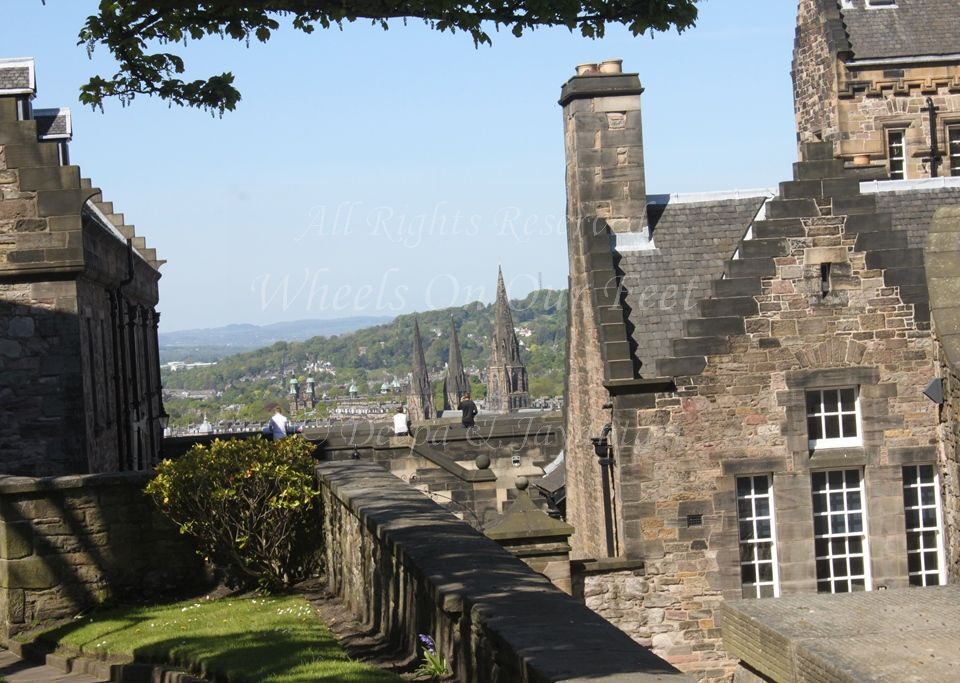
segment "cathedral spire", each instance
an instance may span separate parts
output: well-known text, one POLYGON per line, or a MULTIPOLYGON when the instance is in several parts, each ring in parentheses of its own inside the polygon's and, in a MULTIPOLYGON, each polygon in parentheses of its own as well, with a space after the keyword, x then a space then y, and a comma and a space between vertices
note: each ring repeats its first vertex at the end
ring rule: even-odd
POLYGON ((409 418, 413 421, 420 421, 435 418, 432 387, 426 365, 421 336, 417 317, 414 316, 414 333, 412 353, 412 370, 407 399, 407 406, 409 418))
POLYGON ((490 410, 507 412, 527 407, 529 403, 527 375, 521 356, 505 286, 502 269, 498 268, 497 296, 494 308, 493 332, 491 342, 490 364, 487 375, 487 390, 486 407, 490 410))
POLYGON ((446 376, 444 382, 444 410, 452 410, 457 408, 462 397, 470 391, 470 385, 463 366, 455 319, 451 315, 451 332, 446 376))

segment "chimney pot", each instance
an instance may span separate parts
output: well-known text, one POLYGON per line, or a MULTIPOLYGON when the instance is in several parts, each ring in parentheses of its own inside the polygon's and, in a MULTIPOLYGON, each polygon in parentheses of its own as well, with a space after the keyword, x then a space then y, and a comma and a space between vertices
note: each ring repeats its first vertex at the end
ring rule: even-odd
POLYGON ((576 66, 576 75, 581 76, 595 74, 598 72, 598 65, 595 63, 584 63, 576 66))
POLYGON ((618 74, 622 73, 622 59, 609 59, 611 60, 606 60, 599 64, 599 70, 601 74, 618 74))

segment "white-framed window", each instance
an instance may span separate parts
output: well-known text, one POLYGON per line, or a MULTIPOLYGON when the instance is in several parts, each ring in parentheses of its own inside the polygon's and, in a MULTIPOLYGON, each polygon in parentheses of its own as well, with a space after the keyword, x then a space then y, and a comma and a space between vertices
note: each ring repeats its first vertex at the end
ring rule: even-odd
POLYGON ((941 505, 938 476, 933 465, 912 465, 903 467, 903 487, 909 584, 920 586, 944 585, 945 581, 945 565, 942 546, 942 524, 941 505))
POLYGON ((960 176, 960 125, 950 125, 947 129, 948 160, 950 176, 960 176))
POLYGON ((906 152, 905 129, 887 129, 887 151, 889 171, 889 176, 891 180, 906 179, 906 152))
POLYGON ((813 472, 811 476, 813 503, 817 585, 818 592, 839 593, 872 590, 869 567, 869 551, 867 541, 867 523, 862 472, 859 468, 813 472))
POLYGON ((860 421, 858 391, 857 387, 844 387, 842 388, 814 389, 806 391, 806 410, 809 448, 816 449, 855 446, 861 445, 860 421))
POLYGON ((736 480, 742 593, 744 598, 777 597, 780 593, 773 496, 771 475, 740 476, 736 480))

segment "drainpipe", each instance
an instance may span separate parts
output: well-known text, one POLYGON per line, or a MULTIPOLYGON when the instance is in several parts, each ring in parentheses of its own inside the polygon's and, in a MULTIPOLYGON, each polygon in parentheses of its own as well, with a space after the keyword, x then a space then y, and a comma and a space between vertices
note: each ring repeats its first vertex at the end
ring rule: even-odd
POLYGON ((126 308, 122 289, 133 281, 134 277, 133 239, 127 239, 127 274, 112 293, 112 301, 114 317, 113 323, 114 357, 117 424, 118 464, 120 471, 132 469, 132 464, 130 460, 132 441, 129 437, 130 411, 130 400, 128 382, 128 361, 124 333, 126 308))
POLYGON ((606 548, 607 557, 616 557, 616 545, 614 535, 614 520, 612 502, 612 471, 613 459, 612 447, 609 442, 609 437, 613 426, 609 423, 604 426, 600 436, 591 438, 591 442, 600 465, 606 548))
POLYGON ((931 97, 926 97, 927 108, 921 111, 927 111, 929 115, 930 139, 930 164, 931 178, 938 178, 938 168, 942 161, 939 151, 937 123, 937 110, 931 97))

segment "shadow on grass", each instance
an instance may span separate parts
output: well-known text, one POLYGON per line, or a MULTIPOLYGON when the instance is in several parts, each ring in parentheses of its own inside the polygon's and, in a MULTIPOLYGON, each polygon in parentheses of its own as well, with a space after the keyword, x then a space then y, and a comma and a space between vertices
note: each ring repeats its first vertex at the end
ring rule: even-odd
POLYGON ((114 610, 57 627, 40 635, 39 642, 69 652, 100 659, 127 658, 140 662, 169 665, 200 674, 215 681, 279 683, 307 683, 313 681, 342 681, 346 683, 395 683, 400 680, 393 674, 350 659, 329 631, 306 604, 269 598, 260 603, 263 614, 248 616, 239 611, 244 600, 169 606, 163 611, 147 608, 135 608, 131 614, 119 614, 114 610), (280 620, 270 614, 287 616, 280 620))

